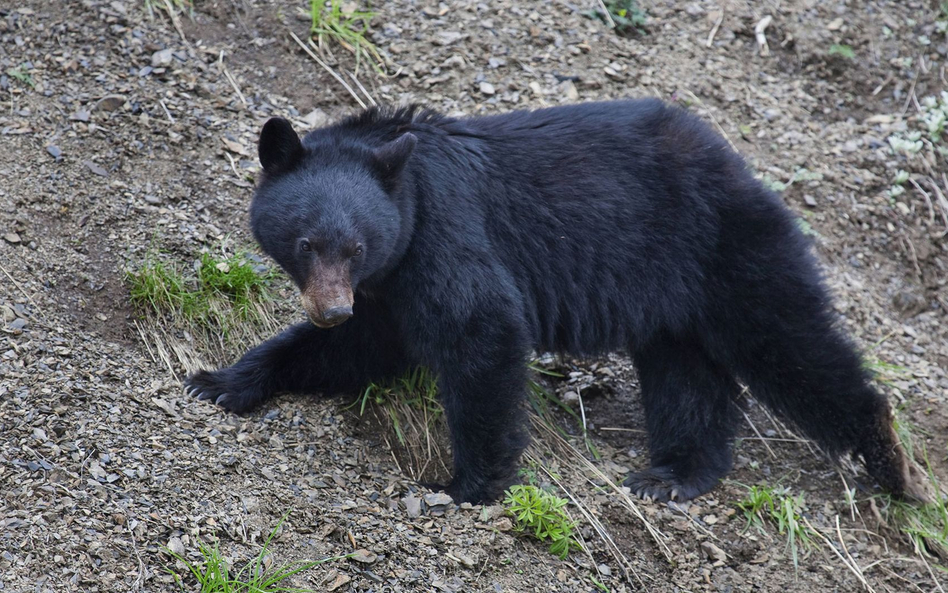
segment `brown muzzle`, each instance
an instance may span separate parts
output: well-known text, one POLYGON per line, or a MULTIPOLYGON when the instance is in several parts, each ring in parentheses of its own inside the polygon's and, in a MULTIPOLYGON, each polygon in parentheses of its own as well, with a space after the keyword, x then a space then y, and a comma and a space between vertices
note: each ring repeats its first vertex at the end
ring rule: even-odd
POLYGON ((353 296, 348 267, 348 262, 332 263, 316 262, 314 266, 306 285, 301 295, 303 306, 313 324, 322 328, 328 328, 340 324, 352 316, 353 296))

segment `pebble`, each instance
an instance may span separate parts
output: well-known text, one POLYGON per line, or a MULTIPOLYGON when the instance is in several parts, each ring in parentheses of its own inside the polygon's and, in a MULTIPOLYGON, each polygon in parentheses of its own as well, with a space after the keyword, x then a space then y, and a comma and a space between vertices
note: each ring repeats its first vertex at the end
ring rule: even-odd
POLYGON ((12 244, 18 244, 21 242, 21 238, 19 234, 15 232, 10 232, 3 235, 3 239, 12 244))
POLYGON ((95 103, 94 110, 97 110, 109 112, 118 110, 125 104, 126 100, 124 96, 120 95, 109 95, 104 97, 95 103))
POLYGON ((151 64, 153 68, 164 67, 172 63, 173 57, 173 50, 169 49, 164 49, 154 53, 151 58, 151 64))
POLYGON ((454 500, 450 495, 442 492, 438 492, 436 493, 429 493, 424 495, 424 502, 430 507, 453 504, 454 500))
POLYGON ((54 145, 50 145, 46 147, 47 152, 57 161, 61 159, 62 155, 62 151, 58 146, 54 145))
POLYGON ((355 562, 363 564, 371 564, 377 561, 378 555, 370 551, 363 548, 357 550, 350 555, 349 559, 355 562))
POLYGON ((479 85, 480 92, 486 95, 494 95, 496 91, 494 86, 490 83, 486 82, 481 82, 479 85))
POLYGON ((421 512, 421 500, 412 494, 409 494, 402 498, 402 502, 404 505, 408 516, 412 518, 416 518, 420 516, 421 512))
POLYGON ((700 544, 701 551, 708 557, 708 559, 714 562, 724 562, 728 559, 726 553, 720 548, 713 543, 708 541, 705 541, 700 544))

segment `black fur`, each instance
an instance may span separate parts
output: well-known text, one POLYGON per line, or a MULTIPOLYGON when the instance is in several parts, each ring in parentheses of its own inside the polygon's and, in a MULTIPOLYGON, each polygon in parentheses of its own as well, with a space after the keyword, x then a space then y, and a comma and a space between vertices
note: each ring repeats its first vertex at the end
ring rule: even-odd
POLYGON ((906 488, 904 459, 890 431, 888 402, 869 386, 854 347, 835 327, 830 302, 806 240, 780 199, 753 179, 743 160, 698 118, 653 99, 587 104, 456 120, 418 109, 372 110, 306 136, 299 154, 283 123, 268 124, 261 138, 261 159, 267 167, 251 207, 251 226, 262 247, 303 287, 311 262, 296 249, 301 237, 319 243, 324 257, 335 257, 355 242, 365 246, 365 254, 350 264, 355 317, 329 330, 302 323, 250 351, 235 366, 190 377, 192 392, 237 412, 249 410, 277 392, 349 391, 422 363, 437 374, 453 442, 455 476, 447 491, 458 501, 492 501, 510 484, 527 438, 524 421, 525 361, 531 350, 587 354, 627 349, 640 373, 653 467, 631 475, 626 482, 634 491, 660 499, 689 499, 709 490, 729 471, 739 380, 762 402, 792 421, 831 455, 855 452, 883 487, 899 495, 906 488))

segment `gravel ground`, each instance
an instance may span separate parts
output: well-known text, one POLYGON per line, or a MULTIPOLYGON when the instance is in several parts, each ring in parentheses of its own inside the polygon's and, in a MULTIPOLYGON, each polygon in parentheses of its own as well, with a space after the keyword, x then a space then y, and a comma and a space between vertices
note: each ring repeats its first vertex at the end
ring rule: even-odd
MULTIPOLYGON (((732 479, 690 505, 635 502, 601 485, 647 463, 635 375, 625 357, 555 363, 568 376, 549 385, 570 402, 581 394, 601 476, 584 469, 580 458, 547 435, 531 453, 582 506, 570 505, 588 549, 561 562, 537 543, 514 536, 501 507, 457 507, 419 487, 385 422, 348 411, 341 399, 281 398, 247 418, 231 416, 182 394, 183 367, 148 338, 163 329, 131 308, 124 274, 158 244, 169 258, 191 263, 204 248, 250 244, 245 214, 252 187, 256 134, 267 116, 285 115, 306 128, 357 109, 356 100, 292 41, 291 31, 304 39, 309 27, 302 0, 198 0, 193 15, 149 14, 142 0, 4 1, 0 7, 0 499, 0 591, 172 591, 164 545, 193 555, 199 541, 220 541, 224 554, 238 560, 252 556, 285 511, 293 510, 271 547, 276 562, 359 553, 306 571, 294 584, 322 591, 592 591, 592 575, 612 591, 934 591, 947 584, 900 536, 881 525, 867 491, 857 490, 854 507, 844 496, 860 479, 851 469, 837 470, 749 402, 732 479), (823 535, 795 569, 776 529, 748 530, 735 504, 755 483, 782 484, 805 496, 805 517, 823 535)), ((362 66, 357 78, 376 101, 420 102, 449 113, 473 114, 604 98, 656 96, 688 106, 719 128, 762 174, 789 185, 782 193, 810 228, 847 326, 874 360, 904 368, 882 367, 885 388, 926 447, 937 475, 944 479, 948 350, 948 258, 945 159, 895 156, 886 139, 916 127, 926 98, 945 90, 946 41, 934 2, 784 0, 700 2, 644 1, 647 33, 626 38, 584 14, 598 2, 382 2, 368 37, 388 56, 387 77, 362 66), (889 193, 900 168, 913 174, 901 196, 889 193)), ((169 336, 214 363, 240 352, 216 353, 171 328, 169 336)), ((299 318, 289 287, 279 284, 279 324, 299 318)), ((329 45, 328 65, 345 77, 355 64, 346 50, 329 45)))

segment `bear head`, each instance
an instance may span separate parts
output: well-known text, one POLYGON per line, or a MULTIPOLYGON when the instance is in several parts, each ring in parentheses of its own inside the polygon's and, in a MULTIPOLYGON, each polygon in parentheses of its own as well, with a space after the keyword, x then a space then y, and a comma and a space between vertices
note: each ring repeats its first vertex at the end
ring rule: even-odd
POLYGON ((273 117, 264 125, 259 142, 259 156, 263 172, 251 204, 250 217, 253 234, 263 250, 281 266, 300 288, 303 306, 313 324, 323 328, 338 325, 353 315, 354 293, 391 269, 403 233, 405 210, 400 203, 399 180, 416 144, 416 136, 406 132, 391 140, 373 143, 341 134, 333 128, 315 131, 302 142, 287 120, 273 117))

